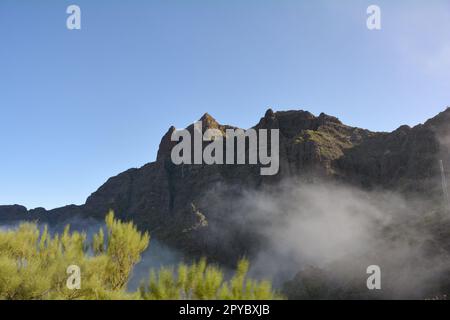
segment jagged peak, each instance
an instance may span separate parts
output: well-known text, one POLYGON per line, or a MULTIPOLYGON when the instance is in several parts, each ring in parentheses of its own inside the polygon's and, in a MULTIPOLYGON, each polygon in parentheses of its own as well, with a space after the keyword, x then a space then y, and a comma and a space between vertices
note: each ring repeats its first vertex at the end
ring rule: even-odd
POLYGON ((160 143, 157 154, 157 161, 163 159, 169 154, 171 149, 173 145, 173 143, 171 140, 172 133, 177 129, 173 126, 171 126, 168 130, 163 136, 160 143))
POLYGON ((342 124, 342 122, 336 117, 326 114, 322 112, 320 114, 318 118, 323 121, 326 122, 331 122, 339 124, 342 124))
POLYGON ((205 112, 199 120, 211 120, 216 121, 208 112, 205 112))
POLYGON ((265 113, 265 118, 273 118, 274 116, 274 112, 272 108, 268 108, 266 112, 265 113))
POLYGON ((217 120, 212 116, 210 114, 206 112, 207 113, 204 113, 202 117, 198 120, 200 121, 208 123, 216 123, 218 124, 217 120))
POLYGON ((202 122, 202 125, 203 129, 219 129, 221 128, 221 124, 213 117, 208 113, 204 113, 202 117, 198 120, 202 122))

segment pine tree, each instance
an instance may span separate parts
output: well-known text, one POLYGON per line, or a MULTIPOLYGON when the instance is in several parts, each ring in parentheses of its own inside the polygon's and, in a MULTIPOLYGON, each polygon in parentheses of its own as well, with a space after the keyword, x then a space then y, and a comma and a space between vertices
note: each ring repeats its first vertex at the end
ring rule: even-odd
POLYGON ((41 233, 36 224, 25 223, 20 225, 16 230, 0 231, 0 299, 113 299, 136 298, 138 295, 125 292, 125 287, 134 265, 139 262, 142 252, 147 248, 149 241, 149 235, 140 233, 132 223, 125 223, 113 218, 114 214, 110 212, 105 219, 107 231, 106 240, 102 229, 94 236, 92 245, 86 242, 86 233, 71 232, 68 225, 61 235, 56 234, 52 236, 45 227, 41 233), (67 287, 67 268, 73 264, 80 268, 82 281, 80 290, 72 290, 67 287), (91 246, 93 254, 88 253, 91 246))
POLYGON ((0 231, 0 299, 19 299, 23 300, 42 299, 222 299, 277 299, 281 297, 273 291, 269 281, 255 281, 247 278, 249 263, 245 258, 238 263, 236 274, 226 282, 224 273, 217 265, 208 265, 205 258, 190 265, 180 264, 176 271, 168 266, 157 271, 151 271, 148 283, 142 285, 138 292, 126 292, 127 283, 134 267, 141 259, 141 254, 148 246, 150 239, 149 233, 140 233, 132 222, 123 222, 114 218, 114 213, 110 212, 105 219, 105 232, 102 227, 93 237, 92 241, 88 243, 86 233, 72 232, 68 224, 62 234, 50 234, 46 226, 41 232, 36 223, 23 223, 15 230, 0 231), (67 268, 74 265, 80 268, 81 274, 81 285, 79 289, 69 288, 67 284, 68 280, 67 268))
POLYGON ((152 271, 149 280, 147 284, 142 284, 140 288, 140 293, 143 299, 150 300, 158 300, 167 299, 176 300, 180 299, 197 300, 265 300, 282 299, 282 296, 273 291, 270 281, 256 281, 247 278, 249 266, 249 261, 245 259, 240 260, 238 264, 236 273, 229 281, 225 281, 224 272, 218 267, 214 265, 208 265, 205 258, 189 266, 183 263, 179 265, 176 272, 171 268, 163 267, 158 272, 152 271))

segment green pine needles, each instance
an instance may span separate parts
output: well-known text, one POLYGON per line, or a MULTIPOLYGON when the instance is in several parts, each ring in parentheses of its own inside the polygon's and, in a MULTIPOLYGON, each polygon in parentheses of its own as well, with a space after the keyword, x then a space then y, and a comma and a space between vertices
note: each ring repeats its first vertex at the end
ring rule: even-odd
POLYGON ((43 299, 59 299, 63 300, 82 299, 243 299, 276 299, 283 298, 274 291, 269 281, 257 281, 246 278, 250 263, 245 259, 240 261, 234 275, 227 281, 223 272, 218 266, 208 265, 205 258, 191 265, 181 264, 175 269, 166 267, 156 271, 151 271, 149 281, 143 283, 137 292, 127 292, 127 285, 134 267, 140 260, 143 252, 149 245, 150 237, 148 233, 141 233, 132 222, 123 222, 115 218, 112 211, 105 218, 106 226, 105 231, 101 228, 89 242, 85 233, 71 232, 68 225, 62 234, 51 235, 45 227, 41 232, 36 223, 24 223, 14 230, 0 231, 0 299, 22 300, 43 299), (79 275, 68 273, 68 266, 76 266, 80 271, 79 275), (79 286, 70 286, 75 276, 79 276, 79 286))
POLYGON ((197 300, 268 300, 279 299, 282 297, 273 292, 270 281, 258 281, 247 279, 247 274, 249 266, 248 260, 244 259, 239 262, 235 274, 229 281, 225 281, 223 272, 219 267, 212 265, 207 265, 206 259, 202 259, 197 263, 193 263, 192 265, 180 264, 176 273, 172 268, 162 267, 157 274, 154 270, 151 273, 148 285, 143 284, 140 289, 142 298, 152 300, 176 300, 180 299, 197 300))

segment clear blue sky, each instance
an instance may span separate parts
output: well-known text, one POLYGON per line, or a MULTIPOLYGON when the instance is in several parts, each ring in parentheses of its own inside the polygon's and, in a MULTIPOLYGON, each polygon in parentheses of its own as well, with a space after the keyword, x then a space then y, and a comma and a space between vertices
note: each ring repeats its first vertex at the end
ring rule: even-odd
POLYGON ((150 0, 146 1, 82 0, 65 1, 0 0, 0 204, 20 203, 31 208, 39 206, 50 208, 72 203, 80 204, 108 178, 131 167, 137 167, 154 160, 160 139, 171 124, 182 128, 208 112, 221 122, 246 127, 254 126, 269 105, 275 110, 304 109, 318 114, 322 111, 336 116, 348 124, 380 131, 390 131, 403 124, 416 125, 450 105, 450 2, 446 0, 397 0, 393 1, 337 0, 150 0), (382 31, 369 31, 366 27, 366 7, 377 3, 382 9, 382 31), (66 30, 66 7, 71 4, 80 5, 82 12, 82 31, 66 30))

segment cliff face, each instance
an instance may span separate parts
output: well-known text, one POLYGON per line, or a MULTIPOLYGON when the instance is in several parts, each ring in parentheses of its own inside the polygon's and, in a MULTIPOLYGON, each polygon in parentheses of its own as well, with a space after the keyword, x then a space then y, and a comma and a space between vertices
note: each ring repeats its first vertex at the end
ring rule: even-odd
MULTIPOLYGON (((383 188, 409 194, 421 194, 433 199, 441 196, 438 159, 443 159, 445 167, 450 167, 449 140, 450 108, 435 117, 413 128, 403 126, 390 133, 379 133, 344 125, 337 118, 323 114, 317 116, 305 111, 292 111, 274 112, 269 109, 254 129, 280 129, 280 170, 276 176, 260 176, 260 165, 174 165, 170 159, 170 151, 174 144, 169 138, 175 128, 171 127, 161 140, 157 160, 138 169, 131 169, 111 178, 87 199, 83 206, 70 206, 48 211, 37 209, 29 211, 20 206, 0 206, 0 221, 36 219, 49 222, 63 220, 73 216, 87 216, 102 219, 109 209, 113 209, 121 219, 132 219, 143 229, 150 230, 154 236, 182 248, 188 253, 215 256, 225 256, 217 231, 234 233, 234 243, 228 246, 235 256, 249 253, 261 244, 257 237, 246 232, 245 226, 232 222, 233 205, 245 190, 258 190, 273 186, 286 179, 294 179, 297 184, 318 179, 338 181, 369 189, 383 188)), ((204 129, 213 128, 223 131, 233 127, 221 125, 206 113, 201 119, 204 129)), ((188 129, 193 130, 192 124, 188 129)))

